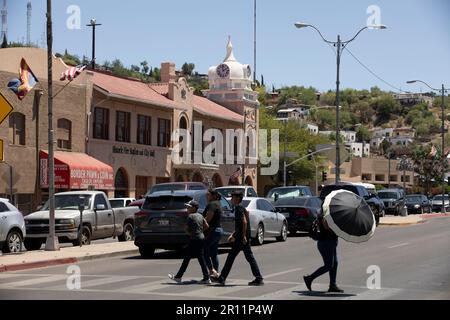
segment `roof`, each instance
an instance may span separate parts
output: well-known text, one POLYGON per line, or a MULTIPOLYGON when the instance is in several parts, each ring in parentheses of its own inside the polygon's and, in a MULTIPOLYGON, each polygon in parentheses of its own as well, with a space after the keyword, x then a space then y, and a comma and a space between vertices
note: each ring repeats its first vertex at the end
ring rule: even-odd
POLYGON ((242 123, 244 120, 243 116, 224 107, 206 98, 194 95, 192 101, 194 105, 194 110, 204 115, 207 115, 216 118, 220 118, 242 123))
POLYGON ((144 83, 138 80, 127 79, 113 76, 97 72, 94 72, 94 86, 104 91, 104 94, 120 98, 136 100, 141 102, 164 107, 185 109, 183 105, 175 102, 169 99, 164 95, 158 92, 154 87, 149 84, 144 83))

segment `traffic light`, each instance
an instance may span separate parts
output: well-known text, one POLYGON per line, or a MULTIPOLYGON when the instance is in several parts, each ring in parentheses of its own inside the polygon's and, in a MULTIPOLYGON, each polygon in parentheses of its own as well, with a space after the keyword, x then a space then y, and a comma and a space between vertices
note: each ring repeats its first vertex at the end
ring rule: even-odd
POLYGON ((323 171, 322 172, 322 180, 324 183, 327 179, 327 172, 323 171))

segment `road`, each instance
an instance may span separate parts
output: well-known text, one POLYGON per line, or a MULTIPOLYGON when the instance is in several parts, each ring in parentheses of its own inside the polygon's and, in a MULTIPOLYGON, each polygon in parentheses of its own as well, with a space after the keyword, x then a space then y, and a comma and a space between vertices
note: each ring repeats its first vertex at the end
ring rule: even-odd
MULTIPOLYGON (((354 244, 340 240, 338 251, 340 262, 338 272, 338 284, 345 290, 344 294, 325 294, 328 287, 328 275, 324 275, 313 283, 314 292, 308 293, 301 276, 313 272, 322 262, 314 241, 304 236, 291 237, 284 243, 270 241, 261 247, 253 247, 255 256, 265 277, 265 287, 248 287, 247 282, 253 278, 249 267, 242 254, 237 258, 225 287, 201 285, 195 283, 200 277, 200 268, 197 261, 192 261, 181 285, 171 282, 167 277, 167 273, 176 272, 181 262, 181 257, 173 252, 159 251, 154 259, 145 260, 137 256, 118 257, 84 262, 79 264, 81 272, 81 289, 67 290, 68 265, 7 273, 0 273, 0 299, 184 299, 388 299, 450 299, 450 217, 431 218, 424 223, 405 227, 379 227, 374 237, 368 243, 354 244), (381 289, 367 289, 367 278, 372 275, 367 273, 368 267, 374 265, 380 268, 381 289)), ((220 260, 223 266, 228 248, 221 250, 220 260)))

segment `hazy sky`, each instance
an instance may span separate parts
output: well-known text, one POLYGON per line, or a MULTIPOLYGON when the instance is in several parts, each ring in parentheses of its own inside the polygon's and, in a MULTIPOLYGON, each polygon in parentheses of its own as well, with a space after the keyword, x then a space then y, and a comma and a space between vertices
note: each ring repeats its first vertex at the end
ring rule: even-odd
MULTIPOLYGON (((335 56, 330 48, 313 29, 295 29, 294 23, 301 20, 318 26, 326 38, 334 41, 339 33, 344 40, 352 37, 361 27, 365 26, 369 17, 367 10, 370 5, 377 5, 381 11, 381 22, 389 27, 385 30, 366 30, 348 47, 352 53, 373 71, 389 83, 404 90, 425 90, 426 87, 405 85, 406 80, 418 78, 438 87, 443 82, 450 88, 450 1, 444 0, 313 0, 258 0, 257 39, 257 69, 258 79, 263 73, 266 84, 314 86, 320 90, 334 89, 336 74, 335 56)), ((185 61, 195 63, 197 72, 207 73, 208 67, 219 63, 225 58, 227 37, 231 36, 236 57, 240 62, 253 64, 253 0, 182 0, 163 1, 145 0, 53 0, 54 38, 54 51, 62 52, 66 49, 72 54, 91 56, 91 29, 85 26, 93 16, 103 25, 97 28, 97 62, 119 58, 127 65, 138 64, 145 59, 150 65, 159 67, 161 61, 174 61, 179 69, 185 61), (69 5, 78 5, 81 11, 81 29, 69 30, 65 24, 70 15, 66 12, 69 5)), ((342 56, 341 76, 341 87, 368 88, 375 85, 387 90, 394 90, 362 68, 347 51, 342 56)), ((8 41, 20 41, 26 39, 26 0, 8 0, 8 41)), ((32 40, 42 46, 44 37, 46 0, 32 0, 32 40)))

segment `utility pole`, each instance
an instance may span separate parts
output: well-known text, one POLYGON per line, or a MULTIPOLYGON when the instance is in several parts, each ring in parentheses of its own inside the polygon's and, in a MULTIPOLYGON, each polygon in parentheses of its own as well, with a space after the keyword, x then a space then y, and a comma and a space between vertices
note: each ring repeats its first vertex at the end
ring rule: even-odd
POLYGON ((246 128, 247 124, 246 123, 247 116, 247 112, 248 111, 244 110, 243 115, 244 115, 243 130, 243 141, 242 145, 243 149, 241 152, 243 153, 243 157, 242 172, 241 171, 242 176, 241 179, 242 183, 240 184, 245 185, 245 166, 246 160, 245 162, 247 146, 246 145, 247 141, 246 136, 246 128))
POLYGON ((52 67, 52 45, 53 41, 51 8, 52 0, 47 0, 47 43, 48 51, 47 49, 48 67, 48 158, 49 166, 48 164, 49 172, 49 233, 46 241, 45 250, 50 251, 59 250, 58 239, 55 233, 55 203, 54 192, 55 194, 54 185, 54 153, 53 148, 54 148, 53 125, 53 116, 52 112, 53 106, 52 67))
POLYGON ((95 54, 95 32, 96 26, 100 26, 101 24, 96 23, 96 19, 91 19, 90 24, 89 24, 86 26, 92 27, 92 57, 91 66, 92 70, 95 70, 95 59, 96 61, 95 54))
POLYGON ((286 177, 287 163, 286 159, 287 153, 287 127, 288 119, 285 119, 284 122, 284 155, 283 160, 284 158, 283 178, 284 186, 288 185, 287 184, 286 177))
POLYGON ((337 36, 337 41, 336 45, 337 49, 337 68, 336 91, 336 152, 335 175, 335 182, 337 185, 340 181, 340 146, 339 142, 340 134, 340 119, 339 115, 340 93, 340 62, 341 48, 342 44, 341 42, 340 35, 337 36))
POLYGON ((256 0, 254 0, 254 58, 253 79, 253 83, 256 84, 256 13, 257 15, 256 10, 257 3, 256 5, 256 0))

